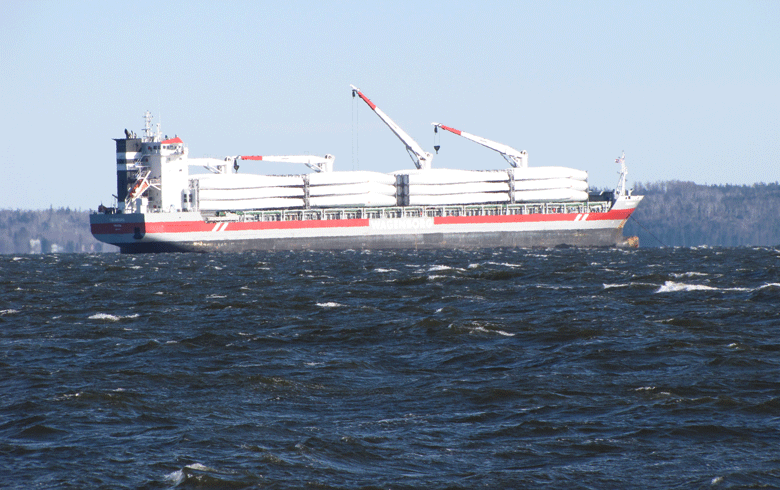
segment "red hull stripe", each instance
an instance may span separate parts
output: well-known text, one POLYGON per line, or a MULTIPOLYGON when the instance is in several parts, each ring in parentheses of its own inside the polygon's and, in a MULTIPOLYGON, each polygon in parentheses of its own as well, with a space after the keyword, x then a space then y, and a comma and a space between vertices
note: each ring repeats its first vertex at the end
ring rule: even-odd
MULTIPOLYGON (((99 235, 122 234, 134 234, 137 227, 144 233, 173 233, 238 231, 284 229, 311 229, 369 227, 369 219, 347 219, 345 220, 311 220, 289 221, 251 222, 214 222, 208 223, 201 221, 167 222, 149 222, 91 224, 91 233, 99 235)), ((579 216, 581 221, 622 220, 627 219, 632 213, 633 209, 615 210, 606 213, 591 213, 586 215, 570 213, 564 214, 537 214, 515 215, 434 217, 434 225, 469 224, 549 222, 567 222, 576 221, 579 216)))
POLYGON ((92 234, 135 234, 135 228, 139 228, 145 233, 182 233, 193 232, 262 230, 281 229, 309 229, 366 227, 370 224, 368 219, 349 219, 347 220, 315 220, 291 221, 207 223, 200 221, 177 222, 125 223, 91 224, 91 230, 92 234))
POLYGON ((240 158, 243 160, 263 160, 263 156, 241 156, 240 158))

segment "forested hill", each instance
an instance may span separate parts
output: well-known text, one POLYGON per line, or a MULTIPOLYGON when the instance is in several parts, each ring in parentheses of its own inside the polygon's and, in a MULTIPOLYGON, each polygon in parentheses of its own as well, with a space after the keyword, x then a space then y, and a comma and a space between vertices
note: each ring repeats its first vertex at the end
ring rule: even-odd
MULTIPOLYGON (((640 239, 640 247, 675 246, 780 246, 780 184, 776 183, 745 186, 713 186, 700 185, 690 182, 668 181, 650 184, 635 184, 633 194, 646 196, 624 228, 624 236, 637 235, 640 239)), ((119 248, 96 241, 90 234, 88 211, 51 208, 47 210, 28 211, 24 210, 0 210, 0 253, 103 252, 116 252, 119 248)))
POLYGON ((650 184, 635 184, 633 194, 646 196, 624 227, 624 236, 637 235, 640 239, 640 247, 675 246, 780 246, 780 184, 774 183, 745 186, 723 185, 700 185, 690 182, 669 181, 650 184))
POLYGON ((5 254, 23 253, 92 252, 118 251, 117 247, 104 244, 94 239, 90 232, 89 211, 73 210, 66 208, 55 209, 51 208, 47 210, 0 210, 0 253, 5 254))

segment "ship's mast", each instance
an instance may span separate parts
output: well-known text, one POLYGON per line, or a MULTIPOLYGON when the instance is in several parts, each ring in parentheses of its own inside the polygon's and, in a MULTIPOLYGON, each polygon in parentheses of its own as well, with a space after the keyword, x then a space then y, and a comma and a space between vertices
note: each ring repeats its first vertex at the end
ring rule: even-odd
POLYGON ((152 116, 151 112, 147 110, 144 115, 144 141, 147 142, 152 141, 153 134, 152 133, 152 116))
POLYGON ((625 163, 625 152, 623 151, 621 156, 615 160, 616 163, 620 163, 621 167, 619 174, 619 181, 615 190, 615 197, 619 198, 625 195, 626 191, 625 187, 626 185, 626 178, 628 173, 626 164, 625 163))
POLYGON ((150 111, 147 110, 144 115, 144 142, 153 142, 161 140, 161 123, 157 122, 157 130, 155 134, 152 129, 152 119, 153 117, 150 111))

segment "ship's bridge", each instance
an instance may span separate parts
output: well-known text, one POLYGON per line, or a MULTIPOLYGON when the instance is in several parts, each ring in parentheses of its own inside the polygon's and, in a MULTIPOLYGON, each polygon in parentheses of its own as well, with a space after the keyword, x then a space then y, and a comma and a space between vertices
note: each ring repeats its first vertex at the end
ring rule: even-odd
POLYGON ((177 135, 176 137, 159 141, 151 141, 143 143, 143 149, 145 154, 158 154, 164 156, 174 155, 183 153, 184 149, 184 143, 177 135))

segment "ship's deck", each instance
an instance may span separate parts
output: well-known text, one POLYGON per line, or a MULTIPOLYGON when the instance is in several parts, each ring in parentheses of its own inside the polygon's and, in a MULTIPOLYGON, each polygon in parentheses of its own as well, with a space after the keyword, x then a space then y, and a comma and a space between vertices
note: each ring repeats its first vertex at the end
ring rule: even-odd
POLYGON ((561 203, 495 204, 465 205, 374 207, 299 209, 223 211, 211 213, 201 213, 208 222, 220 222, 227 221, 248 222, 330 220, 359 219, 380 219, 434 217, 526 215, 532 214, 605 213, 609 211, 611 203, 607 201, 596 201, 594 202, 561 203))

